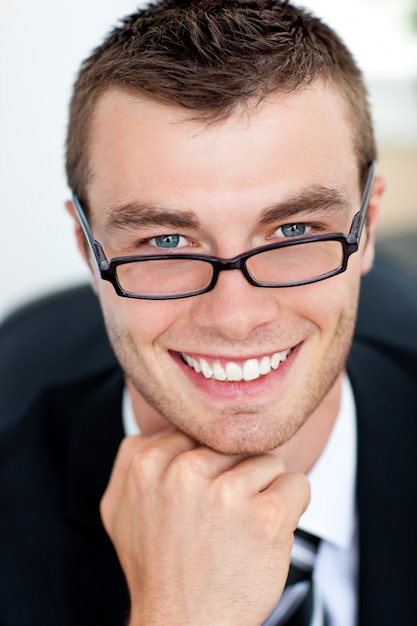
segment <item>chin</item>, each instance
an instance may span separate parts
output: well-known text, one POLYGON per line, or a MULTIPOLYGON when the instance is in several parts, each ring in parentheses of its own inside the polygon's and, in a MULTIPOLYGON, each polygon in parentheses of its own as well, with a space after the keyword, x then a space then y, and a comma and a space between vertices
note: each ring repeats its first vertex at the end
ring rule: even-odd
POLYGON ((240 455, 249 456, 266 454, 286 443, 293 434, 272 432, 271 427, 266 430, 259 427, 259 423, 250 426, 246 423, 237 427, 224 427, 220 429, 214 429, 209 432, 205 432, 202 428, 197 432, 187 434, 195 439, 203 446, 225 455, 240 455))

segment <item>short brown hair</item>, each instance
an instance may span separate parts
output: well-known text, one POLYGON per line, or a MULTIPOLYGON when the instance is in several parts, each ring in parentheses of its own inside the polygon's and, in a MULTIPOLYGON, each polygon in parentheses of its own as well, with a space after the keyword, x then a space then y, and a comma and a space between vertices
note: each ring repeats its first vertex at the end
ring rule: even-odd
POLYGON ((360 72, 351 54, 335 32, 307 11, 280 0, 158 0, 124 19, 89 56, 82 65, 73 89, 67 137, 66 169, 69 186, 86 201, 89 174, 88 161, 88 145, 92 114, 98 98, 109 88, 116 88, 166 104, 187 107, 199 118, 213 121, 229 116, 237 107, 263 98, 274 91, 290 92, 321 77, 336 86, 344 98, 352 125, 355 151, 362 182, 366 174, 369 162, 375 159, 376 151, 366 89, 360 72))

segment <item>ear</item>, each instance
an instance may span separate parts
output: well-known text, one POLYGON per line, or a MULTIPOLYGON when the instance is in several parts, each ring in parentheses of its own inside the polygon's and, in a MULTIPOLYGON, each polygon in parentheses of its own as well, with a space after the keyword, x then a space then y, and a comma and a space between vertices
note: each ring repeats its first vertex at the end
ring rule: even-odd
POLYGON ((92 266, 93 261, 92 260, 89 252, 88 247, 85 241, 84 235, 78 220, 74 206, 72 201, 68 200, 65 204, 66 209, 72 218, 73 219, 74 229, 75 236, 78 249, 82 257, 88 265, 90 272, 92 287, 97 295, 97 280, 96 273, 92 266))
POLYGON ((361 266, 361 275, 366 274, 372 268, 375 252, 375 234, 381 202, 386 186, 386 179, 382 176, 378 175, 375 178, 368 206, 367 218, 362 239, 365 239, 364 243, 365 247, 363 248, 361 266))

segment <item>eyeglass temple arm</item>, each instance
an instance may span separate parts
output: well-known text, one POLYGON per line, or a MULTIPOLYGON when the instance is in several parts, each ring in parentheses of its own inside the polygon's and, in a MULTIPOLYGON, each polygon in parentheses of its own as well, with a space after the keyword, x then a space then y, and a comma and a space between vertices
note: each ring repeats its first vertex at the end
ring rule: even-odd
POLYGON ((348 235, 347 239, 349 243, 356 243, 360 240, 367 213, 367 209, 374 182, 375 172, 375 162, 371 161, 370 167, 362 199, 361 210, 355 215, 350 232, 348 235))
POLYGON ((72 195, 74 207, 82 230, 86 240, 100 270, 108 270, 109 264, 101 245, 98 241, 94 239, 92 232, 77 195, 74 192, 72 195))

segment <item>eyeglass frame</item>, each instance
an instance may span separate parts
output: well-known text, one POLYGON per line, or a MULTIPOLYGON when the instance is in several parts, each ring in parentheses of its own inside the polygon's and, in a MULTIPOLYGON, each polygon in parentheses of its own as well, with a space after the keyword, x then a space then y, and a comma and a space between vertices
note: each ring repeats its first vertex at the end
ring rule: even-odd
POLYGON ((187 254, 182 253, 169 255, 170 259, 176 260, 189 259, 205 261, 213 267, 213 274, 210 282, 206 287, 179 295, 144 295, 134 294, 123 289, 119 282, 116 270, 118 266, 128 263, 155 260, 167 260, 167 255, 154 255, 115 257, 108 260, 100 243, 95 239, 79 199, 76 193, 72 194, 75 211, 82 230, 97 265, 101 278, 111 283, 118 296, 130 298, 149 300, 166 300, 187 298, 206 293, 214 289, 221 271, 239 269, 250 284, 257 287, 270 288, 287 288, 309 284, 322 281, 346 271, 350 256, 358 250, 367 212, 375 175, 375 162, 371 162, 359 210, 354 216, 348 233, 329 233, 321 235, 302 237, 292 240, 274 243, 251 249, 229 259, 209 255, 187 254), (246 266, 247 260, 253 256, 271 250, 308 243, 337 240, 342 244, 343 254, 342 262, 338 268, 314 278, 292 283, 280 284, 263 283, 253 278, 246 266))

